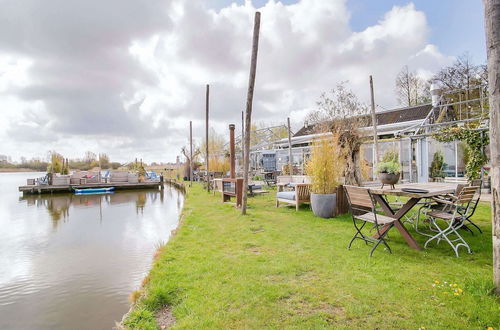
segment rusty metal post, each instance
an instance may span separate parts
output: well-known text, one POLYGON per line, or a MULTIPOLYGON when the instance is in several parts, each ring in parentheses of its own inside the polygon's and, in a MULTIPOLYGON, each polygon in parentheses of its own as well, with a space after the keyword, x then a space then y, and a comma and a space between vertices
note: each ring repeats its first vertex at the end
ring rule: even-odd
POLYGON ((229 126, 230 136, 230 178, 235 178, 235 141, 234 136, 235 126, 234 124, 230 124, 229 126))

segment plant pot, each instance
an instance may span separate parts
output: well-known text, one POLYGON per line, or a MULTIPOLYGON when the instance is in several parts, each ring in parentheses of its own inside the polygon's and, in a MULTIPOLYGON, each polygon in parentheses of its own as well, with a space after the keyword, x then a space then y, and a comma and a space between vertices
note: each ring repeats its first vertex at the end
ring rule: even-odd
POLYGON ((400 175, 399 174, 385 173, 379 173, 379 177, 380 181, 383 185, 395 185, 399 180, 400 175))
POLYGON ((332 194, 319 194, 311 193, 311 207, 314 214, 319 217, 326 218, 333 218, 336 213, 336 193, 332 194))

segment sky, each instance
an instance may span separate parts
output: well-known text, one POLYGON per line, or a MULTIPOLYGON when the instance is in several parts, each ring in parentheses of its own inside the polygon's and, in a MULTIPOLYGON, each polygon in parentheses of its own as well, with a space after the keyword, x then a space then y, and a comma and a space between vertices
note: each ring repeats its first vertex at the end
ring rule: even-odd
POLYGON ((256 10, 261 12, 261 30, 252 121, 272 125, 285 123, 290 116, 294 131, 301 126, 307 113, 315 109, 319 95, 330 90, 339 82, 346 81, 362 102, 369 103, 369 75, 373 75, 378 112, 398 106, 394 92, 394 79, 404 65, 427 79, 442 67, 452 64, 456 57, 468 52, 475 63, 485 63, 486 57, 482 0, 407 1, 331 0, 270 1, 186 0, 110 0, 106 1, 90 0, 0 0, 0 153, 19 161, 20 157, 46 157, 48 151, 55 150, 70 158, 82 157, 87 150, 107 153, 113 161, 126 162, 138 157, 147 162, 174 162, 182 147, 188 143, 189 121, 193 121, 193 137, 198 144, 204 136, 205 86, 210 83, 210 125, 218 133, 228 135, 228 124, 241 122, 241 112, 245 107, 250 58, 253 17, 256 10))

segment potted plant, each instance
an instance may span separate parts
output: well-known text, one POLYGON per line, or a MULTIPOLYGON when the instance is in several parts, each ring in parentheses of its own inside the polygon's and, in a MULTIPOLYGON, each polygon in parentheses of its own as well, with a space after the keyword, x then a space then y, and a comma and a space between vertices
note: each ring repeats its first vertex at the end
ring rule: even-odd
POLYGON ((334 216, 336 212, 336 193, 343 167, 340 155, 339 148, 336 148, 338 139, 330 137, 328 138, 322 138, 314 141, 310 159, 307 165, 307 172, 311 177, 311 206, 313 213, 317 216, 324 218, 330 218, 334 216))
POLYGON ((398 152, 394 150, 387 150, 384 155, 381 162, 378 163, 377 168, 379 175, 380 182, 384 185, 387 184, 393 186, 399 181, 400 173, 400 164, 398 159, 399 157, 398 152))

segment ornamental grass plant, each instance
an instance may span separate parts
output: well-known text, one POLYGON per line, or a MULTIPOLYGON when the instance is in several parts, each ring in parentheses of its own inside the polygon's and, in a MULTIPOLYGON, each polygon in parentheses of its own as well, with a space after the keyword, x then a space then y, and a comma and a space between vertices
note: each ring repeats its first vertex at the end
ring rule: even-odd
POLYGON ((311 157, 307 165, 307 173, 311 178, 311 192, 317 194, 331 194, 335 193, 337 188, 340 183, 340 179, 344 169, 340 150, 338 146, 338 138, 337 134, 332 136, 326 137, 314 140, 312 150, 311 157))

